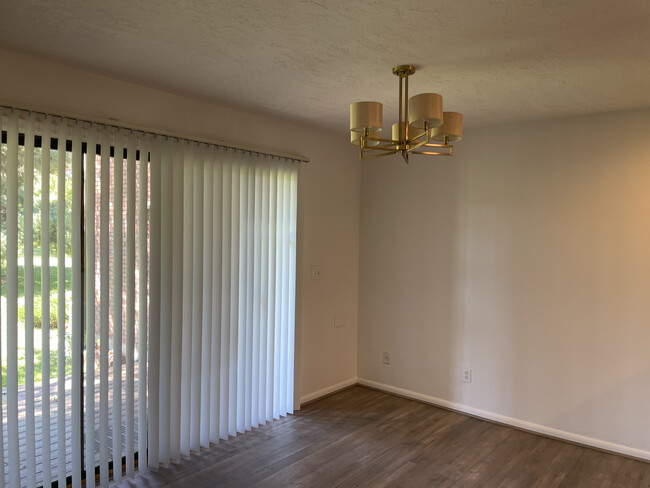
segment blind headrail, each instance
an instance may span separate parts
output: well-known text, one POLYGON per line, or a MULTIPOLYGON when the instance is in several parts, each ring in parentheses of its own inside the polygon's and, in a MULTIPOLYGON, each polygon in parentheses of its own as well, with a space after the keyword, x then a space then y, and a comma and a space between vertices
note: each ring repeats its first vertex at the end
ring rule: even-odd
POLYGON ((87 124, 101 125, 123 131, 130 131, 136 134, 157 136, 184 142, 204 144, 215 147, 240 151, 247 153, 277 158, 300 163, 307 163, 311 161, 308 157, 259 148, 208 138, 204 138, 171 132, 163 132, 153 128, 135 125, 123 125, 117 120, 99 118, 92 120, 81 118, 77 116, 58 113, 57 114, 10 105, 0 104, 0 111, 1 115, 6 115, 7 111, 14 110, 20 112, 20 119, 28 118, 31 113, 35 114, 36 121, 44 121, 48 116, 55 118, 81 122, 87 124))

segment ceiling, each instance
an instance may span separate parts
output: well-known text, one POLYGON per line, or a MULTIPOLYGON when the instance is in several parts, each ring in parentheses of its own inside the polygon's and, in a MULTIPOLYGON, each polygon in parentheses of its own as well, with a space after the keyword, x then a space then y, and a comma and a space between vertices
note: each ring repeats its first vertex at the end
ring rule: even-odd
POLYGON ((495 123, 650 106, 650 2, 646 0, 423 0, 419 2, 403 0, 103 0, 2 0, 0 19, 0 47, 77 66, 87 70, 224 105, 295 120, 330 131, 348 131, 350 102, 372 100, 384 102, 384 129, 396 120, 398 80, 390 71, 397 64, 414 64, 418 70, 410 80, 410 94, 433 91, 443 95, 445 109, 464 113, 466 126, 481 126, 495 123))

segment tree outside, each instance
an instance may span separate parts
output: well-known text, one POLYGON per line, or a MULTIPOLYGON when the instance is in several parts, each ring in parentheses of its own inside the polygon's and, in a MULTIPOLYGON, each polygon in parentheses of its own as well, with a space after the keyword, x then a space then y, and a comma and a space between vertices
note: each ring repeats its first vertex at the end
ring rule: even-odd
MULTIPOLYGON (((43 300, 41 284, 43 266, 50 272, 50 358, 50 377, 55 378, 58 373, 58 353, 65 354, 66 374, 70 372, 72 363, 69 348, 69 315, 71 296, 71 218, 72 192, 71 153, 66 153, 64 173, 64 194, 61 199, 65 207, 65 258, 62 263, 58 262, 57 234, 58 230, 57 218, 59 205, 58 148, 50 149, 50 175, 44 175, 42 171, 42 149, 37 147, 34 152, 33 191, 33 212, 34 328, 34 363, 35 383, 41 381, 44 358, 42 356, 43 349, 41 329, 48 319, 42 316, 42 304, 43 300), (49 263, 41 263, 42 212, 48 211, 49 252, 50 256, 49 263), (60 285, 65 292, 66 320, 64 324, 58 324, 58 289, 60 285), (62 326, 67 340, 66 351, 58 351, 58 328, 62 326), (42 182, 45 177, 49 181, 49 203, 42 200, 42 182), (58 264, 65 267, 65 283, 58 284, 58 264)), ((25 380, 25 318, 26 314, 25 287, 25 206, 25 155, 24 146, 20 146, 18 154, 18 322, 18 382, 21 386, 25 380)), ((6 137, 4 133, 0 157, 0 248, 2 252, 0 259, 1 279, 2 333, 2 387, 6 388, 7 329, 6 310, 7 288, 6 283, 7 261, 7 152, 6 137)), ((37 138, 37 146, 41 142, 37 138)))

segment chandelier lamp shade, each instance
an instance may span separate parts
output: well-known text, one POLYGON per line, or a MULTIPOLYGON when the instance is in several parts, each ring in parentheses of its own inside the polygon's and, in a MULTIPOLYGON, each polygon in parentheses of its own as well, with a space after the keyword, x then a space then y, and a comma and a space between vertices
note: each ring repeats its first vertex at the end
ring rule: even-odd
POLYGON ((393 74, 399 77, 399 107, 398 122, 392 125, 391 139, 382 138, 383 116, 383 105, 378 102, 369 101, 357 102, 350 105, 350 121, 351 143, 359 147, 360 159, 370 159, 400 153, 408 164, 410 154, 418 154, 440 156, 453 156, 453 145, 449 144, 462 139, 462 114, 455 112, 443 112, 442 96, 435 93, 424 93, 408 98, 408 76, 415 74, 415 67, 410 65, 400 65, 393 68, 393 74))

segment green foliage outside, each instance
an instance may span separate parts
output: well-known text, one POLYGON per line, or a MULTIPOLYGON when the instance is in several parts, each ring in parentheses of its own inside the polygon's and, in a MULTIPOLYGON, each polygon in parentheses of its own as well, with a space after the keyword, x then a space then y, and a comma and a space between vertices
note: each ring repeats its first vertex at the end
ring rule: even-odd
MULTIPOLYGON (((57 151, 50 151, 49 195, 49 238, 50 256, 56 256, 57 251, 58 179, 58 170, 57 151)), ((42 226, 41 211, 43 206, 42 193, 41 150, 37 149, 34 155, 33 202, 33 245, 36 253, 40 255, 42 226)), ((18 184, 18 244, 19 254, 25 247, 24 239, 25 235, 24 219, 25 199, 25 180, 24 151, 21 147, 18 154, 18 166, 17 170, 18 184)), ((65 254, 69 256, 72 252, 71 248, 72 238, 71 232, 72 226, 71 220, 72 190, 72 180, 71 153, 66 153, 64 186, 65 190, 65 254)), ((0 177, 0 214, 2 249, 6 251, 7 192, 8 178, 7 180, 6 145, 2 144, 1 152, 0 177)), ((3 269, 3 281, 6 270, 6 252, 2 252, 0 263, 3 269)))
MULTIPOLYGON (((50 293, 50 318, 49 329, 58 329, 58 292, 55 290, 50 293)), ((34 328, 40 330, 43 326, 42 299, 42 295, 36 295, 34 298, 34 328)), ((18 321, 24 324, 26 315, 26 308, 25 303, 18 306, 18 321)), ((66 323, 69 323, 69 307, 66 307, 66 314, 65 319, 66 323)))
MULTIPOLYGON (((47 207, 42 197, 42 150, 38 148, 34 151, 33 204, 32 224, 34 257, 34 325, 39 331, 34 333, 34 378, 36 382, 41 382, 43 365, 42 350, 42 324, 41 269, 40 263, 42 228, 42 213, 47 207)), ((24 149, 20 147, 18 153, 17 177, 18 181, 18 244, 18 335, 19 339, 18 356, 18 385, 25 384, 25 348, 24 344, 25 330, 25 271, 23 255, 25 248, 25 160, 24 149)), ((49 357, 51 377, 58 376, 58 354, 65 354, 65 375, 70 374, 72 361, 69 352, 69 337, 66 330, 66 350, 58 351, 58 282, 57 266, 50 266, 50 343, 51 353, 49 357)), ((7 244, 7 145, 2 143, 0 155, 0 248, 2 252, 0 259, 0 284, 2 288, 2 298, 6 300, 7 244)), ((50 256, 55 259, 58 255, 57 240, 58 226, 58 151, 53 149, 50 153, 49 196, 48 220, 49 248, 50 256)), ((71 229, 72 187, 71 154, 67 152, 64 170, 64 221, 65 245, 64 254, 70 257, 72 240, 71 229)), ((66 268, 66 284, 61 284, 68 293, 71 287, 71 268, 66 268)), ((6 354, 3 354, 2 373, 2 386, 6 388, 6 354)), ((69 323, 69 298, 66 298, 66 323, 69 323)), ((7 324, 3 322, 2 327, 5 338, 7 324)))
MULTIPOLYGON (((34 380, 35 384, 42 382, 42 373, 43 365, 42 350, 39 349, 34 351, 34 380)), ((50 378, 55 378, 58 374, 58 353, 56 349, 50 353, 50 378)), ((18 384, 22 386, 25 382, 25 376, 26 372, 24 351, 23 349, 22 361, 19 353, 18 384)), ((66 354, 65 361, 65 376, 70 375, 72 371, 72 360, 69 354, 66 354)), ((3 380, 2 387, 6 388, 7 384, 6 379, 7 372, 6 365, 2 364, 2 374, 3 380)))

